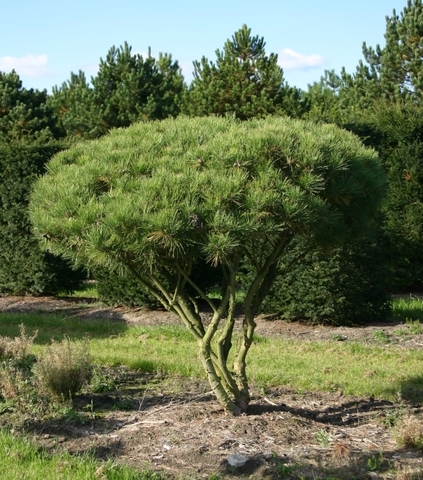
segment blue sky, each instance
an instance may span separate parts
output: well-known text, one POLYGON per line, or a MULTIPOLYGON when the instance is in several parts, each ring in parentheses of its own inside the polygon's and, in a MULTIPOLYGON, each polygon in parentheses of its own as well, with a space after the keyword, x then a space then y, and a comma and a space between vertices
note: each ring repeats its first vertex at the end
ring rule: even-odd
POLYGON ((25 87, 51 90, 52 86, 59 85, 70 78, 70 72, 84 71, 89 78, 96 73, 100 57, 104 58, 112 45, 121 46, 126 40, 134 51, 145 55, 149 46, 154 57, 160 52, 171 53, 173 58, 178 61, 188 82, 192 79, 192 62, 204 56, 215 61, 215 51, 222 48, 227 39, 245 23, 252 29, 252 34, 265 37, 267 53, 277 53, 287 81, 291 85, 306 89, 308 84, 318 81, 326 69, 340 71, 343 66, 352 73, 362 57, 361 48, 364 40, 369 46, 384 45, 385 15, 391 15, 394 8, 398 15, 406 5, 406 0, 296 0, 233 0, 206 2, 199 0, 123 0, 116 2, 95 0, 22 0, 18 2, 4 2, 2 9, 2 25, 0 31, 0 71, 17 70, 25 87))

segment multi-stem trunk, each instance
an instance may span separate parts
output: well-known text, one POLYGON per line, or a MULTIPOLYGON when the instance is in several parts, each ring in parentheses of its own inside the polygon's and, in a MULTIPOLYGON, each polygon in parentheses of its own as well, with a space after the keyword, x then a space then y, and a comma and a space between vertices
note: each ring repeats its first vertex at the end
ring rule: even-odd
POLYGON ((211 387, 217 399, 225 409, 235 415, 245 412, 250 401, 249 388, 246 371, 246 358, 252 342, 256 325, 254 319, 260 303, 268 289, 272 269, 270 261, 262 268, 250 287, 244 305, 245 309, 240 341, 238 350, 235 354, 233 369, 228 366, 230 349, 231 351, 235 321, 235 311, 236 301, 235 294, 236 266, 226 266, 224 271, 225 277, 225 286, 221 303, 217 306, 201 291, 180 267, 179 271, 181 275, 174 291, 170 292, 162 282, 155 275, 149 274, 148 282, 134 272, 135 276, 171 311, 179 317, 197 341, 199 356, 211 387), (213 312, 210 322, 206 326, 203 322, 195 301, 187 295, 183 288, 184 281, 190 283, 195 289, 200 297, 207 301, 213 312))

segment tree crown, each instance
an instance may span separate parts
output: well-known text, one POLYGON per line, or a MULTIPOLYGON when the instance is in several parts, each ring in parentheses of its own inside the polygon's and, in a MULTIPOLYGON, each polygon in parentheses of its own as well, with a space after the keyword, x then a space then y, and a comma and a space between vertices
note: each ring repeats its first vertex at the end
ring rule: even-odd
POLYGON ((347 235, 358 233, 370 223, 379 203, 383 177, 375 153, 363 148, 355 137, 334 127, 276 119, 250 121, 242 124, 231 118, 179 119, 171 121, 140 124, 123 131, 114 131, 103 140, 80 146, 59 154, 49 163, 49 174, 40 180, 34 194, 33 213, 37 231, 47 239, 50 250, 87 263, 128 259, 149 268, 157 261, 192 261, 191 257, 204 256, 213 264, 228 264, 248 249, 261 251, 285 235, 304 235, 317 242, 333 242, 347 235))

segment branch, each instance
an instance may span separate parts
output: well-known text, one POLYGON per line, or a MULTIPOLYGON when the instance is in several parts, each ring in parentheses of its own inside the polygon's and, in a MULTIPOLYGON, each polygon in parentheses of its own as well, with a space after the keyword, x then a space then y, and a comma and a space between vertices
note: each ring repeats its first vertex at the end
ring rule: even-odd
POLYGON ((158 290, 155 289, 152 285, 148 284, 144 278, 140 275, 132 265, 131 263, 127 261, 128 262, 124 262, 124 264, 129 270, 134 277, 140 282, 142 286, 152 294, 167 310, 168 306, 166 301, 166 297, 162 297, 158 290))
POLYGON ((209 298, 191 279, 181 267, 177 264, 176 267, 177 268, 179 272, 192 287, 197 291, 201 298, 205 300, 211 308, 214 313, 216 313, 216 308, 209 298))
MULTIPOLYGON (((286 235, 279 243, 274 249, 268 257, 265 263, 258 272, 254 280, 251 284, 248 290, 244 304, 245 308, 246 318, 254 317, 255 313, 251 308, 255 297, 260 288, 263 281, 268 273, 270 268, 280 257, 283 251, 290 242, 292 241, 293 237, 292 235, 286 235)), ((258 305, 254 305, 255 308, 260 306, 259 302, 258 305)))
POLYGON ((204 336, 204 330, 201 321, 195 321, 198 319, 193 319, 189 311, 184 304, 179 301, 174 302, 171 295, 161 283, 156 276, 149 274, 148 276, 150 280, 156 288, 155 288, 150 285, 143 279, 132 265, 129 265, 130 270, 145 288, 146 288, 159 300, 166 309, 172 311, 181 319, 188 329, 194 336, 195 338, 200 339, 204 336), (163 297, 157 292, 160 291, 163 297))

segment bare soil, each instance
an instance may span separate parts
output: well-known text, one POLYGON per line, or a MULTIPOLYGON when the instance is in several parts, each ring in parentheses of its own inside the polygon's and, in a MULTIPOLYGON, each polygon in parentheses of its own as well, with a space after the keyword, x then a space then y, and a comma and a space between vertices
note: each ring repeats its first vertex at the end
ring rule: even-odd
MULTIPOLYGON (((207 383, 199 379, 176 378, 118 369, 112 372, 103 372, 115 377, 116 389, 102 393, 85 393, 74 398, 72 411, 79 414, 58 416, 54 420, 27 419, 24 425, 41 447, 53 452, 63 450, 78 454, 90 451, 98 458, 109 459, 143 470, 147 468, 164 474, 173 479, 327 479, 423 479, 423 451, 411 448, 402 448, 396 443, 390 423, 402 412, 413 414, 416 423, 423 422, 423 408, 399 400, 395 402, 347 396, 340 392, 322 392, 300 393, 281 387, 252 392, 252 401, 247 414, 237 417, 226 414, 215 400, 207 383)), ((257 335, 275 336, 305 341, 358 341, 364 343, 379 343, 382 336, 386 347, 423 349, 423 335, 399 334, 406 326, 397 321, 360 327, 309 326, 261 316, 257 321, 257 335)), ((168 312, 104 307, 95 303, 89 304, 86 299, 63 299, 47 297, 0 297, 0 311, 19 312, 55 312, 86 319, 100 318, 133 324, 152 325, 178 323, 178 319, 168 312)), ((0 417, 1 424, 7 424, 7 414, 0 417)), ((99 468, 98 477, 103 478, 99 468)))

